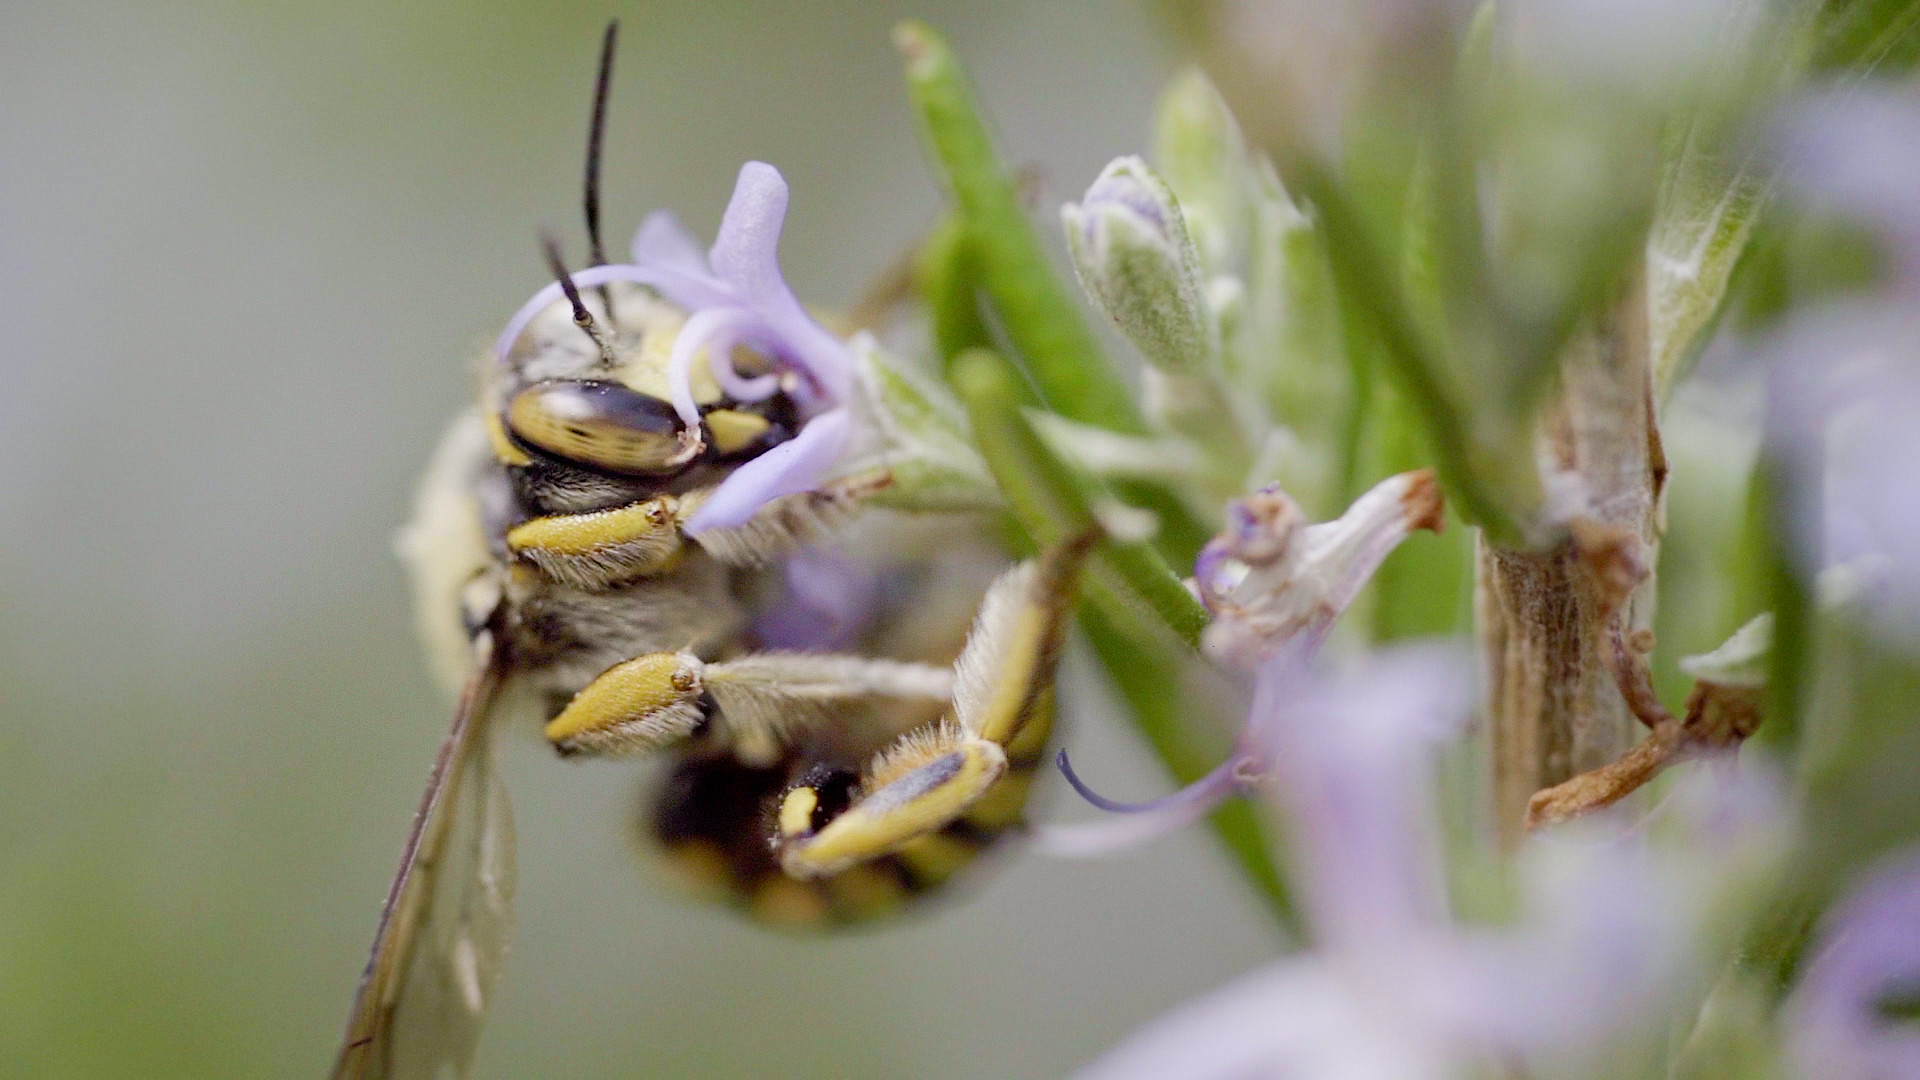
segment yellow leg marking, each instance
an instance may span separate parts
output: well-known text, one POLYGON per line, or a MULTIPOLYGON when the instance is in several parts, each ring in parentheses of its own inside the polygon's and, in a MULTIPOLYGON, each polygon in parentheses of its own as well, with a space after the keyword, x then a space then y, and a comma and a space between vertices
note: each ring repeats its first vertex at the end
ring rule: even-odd
POLYGON ((677 502, 669 495, 605 511, 536 518, 514 527, 507 535, 508 547, 559 581, 590 588, 669 569, 681 552, 682 542, 676 517, 677 502))
POLYGON ((977 736, 1005 745, 1016 739, 1049 690, 1064 639, 1079 568, 1100 536, 1090 530, 1054 546, 1040 556, 1025 599, 1025 606, 1001 655, 1002 665, 992 697, 980 716, 966 719, 968 727, 977 736))
POLYGON ((1006 756, 999 745, 980 740, 968 740, 936 759, 867 794, 814 835, 788 839, 780 858, 788 875, 803 879, 827 876, 890 852, 958 817, 1006 772, 1006 756))
POLYGON ((702 688, 699 660, 687 654, 658 653, 644 655, 611 667, 582 689, 545 728, 545 737, 563 752, 628 753, 652 751, 687 737, 703 719, 698 703, 702 688))
POLYGON ((747 447, 764 434, 771 426, 770 420, 757 414, 731 410, 715 410, 706 414, 704 419, 712 436, 712 445, 722 454, 731 454, 747 447))
POLYGON ((674 507, 671 498, 663 497, 609 510, 536 518, 517 526, 508 533, 508 544, 516 553, 534 549, 557 555, 587 555, 618 545, 656 538, 676 547, 678 542, 670 539, 674 530, 674 507))
POLYGON ((1027 711, 1025 722, 1005 745, 1010 762, 1031 762, 1040 758, 1044 753, 1051 734, 1054 715, 1054 693, 1050 682, 1037 693, 1027 711))

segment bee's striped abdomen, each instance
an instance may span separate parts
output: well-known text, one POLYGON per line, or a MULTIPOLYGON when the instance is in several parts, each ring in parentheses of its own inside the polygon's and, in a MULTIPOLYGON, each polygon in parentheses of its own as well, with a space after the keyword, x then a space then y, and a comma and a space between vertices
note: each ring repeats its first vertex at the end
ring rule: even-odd
POLYGON ((774 821, 781 795, 803 770, 796 756, 763 768, 747 765, 726 754, 680 760, 644 812, 643 831, 674 872, 703 895, 729 904, 757 921, 787 930, 824 930, 893 916, 941 889, 1020 823, 1031 779, 1042 755, 1051 711, 1045 709, 1028 730, 1038 728, 1036 749, 1010 759, 1008 773, 965 815, 900 849, 827 877, 802 881, 783 872, 773 852, 774 821))

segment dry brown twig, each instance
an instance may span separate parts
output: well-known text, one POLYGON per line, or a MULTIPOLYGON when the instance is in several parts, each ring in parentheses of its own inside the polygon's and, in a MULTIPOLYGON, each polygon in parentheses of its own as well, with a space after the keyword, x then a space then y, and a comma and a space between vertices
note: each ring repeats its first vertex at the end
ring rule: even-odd
POLYGON ((1529 801, 1525 825, 1529 831, 1576 818, 1609 806, 1642 787, 1669 766, 1702 754, 1735 748, 1761 723, 1761 688, 1698 679, 1687 700, 1685 717, 1675 717, 1656 697, 1646 656, 1652 646, 1651 635, 1643 632, 1630 641, 1624 630, 1624 601, 1646 572, 1637 550, 1637 541, 1624 533, 1588 522, 1576 522, 1572 529, 1575 546, 1590 573, 1619 599, 1609 617, 1609 668, 1631 713, 1651 730, 1649 736, 1615 761, 1535 793, 1529 801))

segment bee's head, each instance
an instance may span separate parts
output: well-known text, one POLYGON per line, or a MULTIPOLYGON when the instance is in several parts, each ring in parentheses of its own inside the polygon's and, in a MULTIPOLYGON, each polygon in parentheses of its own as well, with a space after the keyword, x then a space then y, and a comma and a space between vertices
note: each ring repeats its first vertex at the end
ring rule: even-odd
POLYGON ((589 144, 585 209, 594 266, 570 273, 551 237, 545 247, 555 281, 522 306, 498 338, 486 406, 495 452, 539 511, 564 513, 601 509, 649 496, 712 489, 685 524, 689 534, 742 524, 774 497, 816 488, 849 448, 856 362, 847 344, 817 323, 786 286, 776 253, 790 193, 777 170, 761 161, 744 164, 713 245, 705 251, 668 212, 649 214, 633 240, 631 263, 607 262, 598 227, 598 158, 612 36, 601 66, 589 144), (766 452, 791 442, 780 455, 766 452))
POLYGON ((777 373, 764 357, 742 346, 730 350, 728 387, 722 387, 703 351, 688 366, 685 394, 675 395, 669 369, 675 345, 688 320, 678 308, 633 285, 618 283, 580 296, 587 323, 574 319, 569 298, 558 300, 531 318, 499 368, 486 406, 497 457, 506 465, 549 481, 568 478, 608 493, 675 491, 711 483, 796 434, 799 412, 790 389, 795 376, 777 373), (674 397, 690 398, 691 410, 675 403, 674 397))

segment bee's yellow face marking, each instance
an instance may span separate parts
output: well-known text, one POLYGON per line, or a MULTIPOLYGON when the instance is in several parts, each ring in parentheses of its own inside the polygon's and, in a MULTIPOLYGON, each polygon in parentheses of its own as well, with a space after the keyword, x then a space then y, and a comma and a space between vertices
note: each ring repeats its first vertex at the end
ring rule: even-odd
MULTIPOLYGON (((615 375, 621 383, 640 393, 664 400, 670 399, 671 391, 668 373, 672 350, 686 317, 677 310, 659 303, 649 310, 646 330, 639 350, 615 375)), ((711 373, 704 349, 694 357, 689 369, 689 385, 694 401, 699 405, 712 405, 723 397, 722 389, 711 373)))
POLYGON ((711 411, 704 416, 712 438, 712 444, 721 454, 732 454, 744 449, 765 434, 771 425, 769 420, 758 414, 722 409, 711 411))
POLYGON ((644 655, 611 667, 576 695, 545 728, 545 737, 561 751, 612 754, 648 752, 689 737, 705 717, 697 702, 703 689, 699 660, 687 654, 657 653, 644 655))
POLYGON ((646 476, 666 475, 682 468, 699 450, 697 439, 690 440, 670 402, 614 382, 561 380, 536 384, 516 394, 507 408, 507 430, 522 442, 561 459, 617 473, 646 476))

